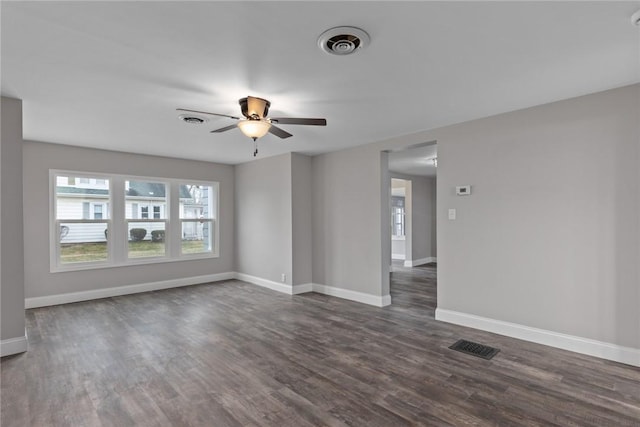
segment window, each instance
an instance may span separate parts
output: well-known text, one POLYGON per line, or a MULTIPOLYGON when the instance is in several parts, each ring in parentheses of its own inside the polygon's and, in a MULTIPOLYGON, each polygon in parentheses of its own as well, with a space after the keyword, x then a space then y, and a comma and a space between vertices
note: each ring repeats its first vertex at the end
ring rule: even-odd
POLYGON ((93 219, 102 219, 103 217, 103 209, 104 205, 100 204, 94 204, 93 209, 94 207, 93 219))
POLYGON ((135 264, 174 261, 185 259, 218 257, 218 182, 181 181, 161 178, 132 177, 60 171, 51 171, 51 198, 52 202, 51 233, 51 271, 63 271, 135 264))
POLYGON ((167 184, 162 182, 154 182, 138 180, 126 180, 125 185, 125 212, 129 235, 128 248, 128 258, 161 257, 166 256, 165 237, 165 231, 167 227, 167 218, 161 215, 161 206, 166 206, 167 198, 167 184), (133 204, 141 207, 140 219, 136 218, 133 213, 133 204), (153 219, 149 218, 150 207, 153 213, 153 219))
POLYGON ((400 237, 405 236, 405 198, 398 196, 392 196, 392 236, 396 237, 400 237))
POLYGON ((110 200, 109 182, 105 178, 106 188, 99 188, 89 185, 82 188, 75 187, 75 182, 89 182, 90 178, 86 177, 78 177, 74 175, 59 174, 54 177, 52 190, 54 196, 52 226, 52 258, 58 266, 71 266, 79 264, 90 265, 102 265, 110 260, 110 251, 109 242, 107 238, 111 223, 105 206, 110 200))
POLYGON ((218 189, 218 185, 191 183, 184 183, 179 186, 181 204, 180 217, 182 237, 181 242, 181 254, 186 255, 192 254, 213 253, 216 246, 217 233, 215 233, 216 227, 217 211, 218 189))

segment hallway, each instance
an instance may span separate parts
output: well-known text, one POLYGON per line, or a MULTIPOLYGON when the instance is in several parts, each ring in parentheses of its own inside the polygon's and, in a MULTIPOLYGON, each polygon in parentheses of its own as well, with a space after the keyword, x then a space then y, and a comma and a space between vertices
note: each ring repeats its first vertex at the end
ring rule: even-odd
POLYGON ((403 260, 393 260, 392 263, 390 285, 393 307, 397 309, 401 307, 411 311, 415 310, 426 311, 430 318, 435 319, 435 311, 437 304, 437 265, 434 263, 427 264, 415 267, 403 267, 403 260))

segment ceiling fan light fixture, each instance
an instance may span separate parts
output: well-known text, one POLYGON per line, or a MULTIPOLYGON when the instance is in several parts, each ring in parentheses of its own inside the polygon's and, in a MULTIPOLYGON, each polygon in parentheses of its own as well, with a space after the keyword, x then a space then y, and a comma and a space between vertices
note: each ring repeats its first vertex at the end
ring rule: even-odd
POLYGON ((258 120, 252 119, 247 119, 243 120, 240 120, 237 125, 240 129, 244 135, 255 140, 262 137, 268 133, 271 127, 271 123, 267 120, 262 119, 258 120))

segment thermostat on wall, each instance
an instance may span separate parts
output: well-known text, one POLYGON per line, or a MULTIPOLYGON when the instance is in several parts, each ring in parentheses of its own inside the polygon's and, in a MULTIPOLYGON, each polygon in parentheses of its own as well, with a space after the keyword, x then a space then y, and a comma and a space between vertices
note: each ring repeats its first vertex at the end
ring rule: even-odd
POLYGON ((456 194, 459 195, 470 195, 471 193, 471 186, 457 186, 456 189, 456 194))

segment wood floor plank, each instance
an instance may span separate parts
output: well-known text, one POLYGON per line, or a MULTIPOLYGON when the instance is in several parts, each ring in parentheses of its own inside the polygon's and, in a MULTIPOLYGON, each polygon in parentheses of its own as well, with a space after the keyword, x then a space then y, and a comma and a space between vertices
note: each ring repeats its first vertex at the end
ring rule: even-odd
POLYGON ((391 277, 392 305, 381 309, 314 293, 288 296, 239 281, 229 281, 29 310, 25 313, 30 350, 23 354, 1 358, 1 426, 10 426, 296 426, 520 426, 640 426, 640 368, 436 321, 436 265, 407 268, 394 262, 391 277), (479 359, 447 348, 461 337, 502 349, 492 360, 479 359))

